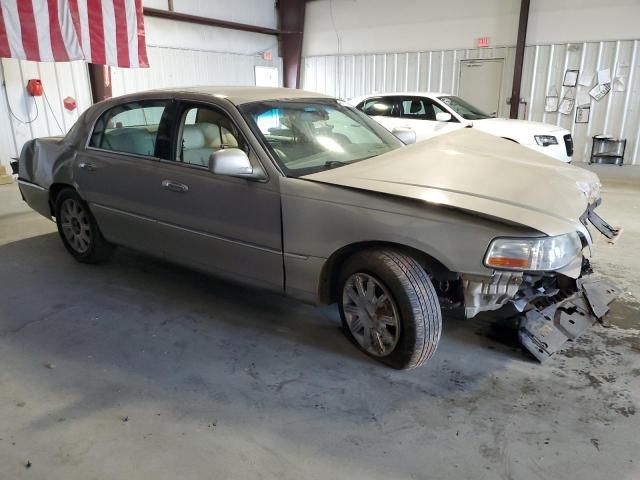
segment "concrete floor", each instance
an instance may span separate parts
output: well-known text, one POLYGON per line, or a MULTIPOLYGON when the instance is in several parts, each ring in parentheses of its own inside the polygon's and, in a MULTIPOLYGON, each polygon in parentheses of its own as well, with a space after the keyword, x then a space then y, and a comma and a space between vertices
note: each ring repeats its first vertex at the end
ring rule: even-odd
POLYGON ((595 265, 599 273, 617 281, 626 291, 611 315, 614 328, 596 326, 573 345, 540 366, 491 328, 491 318, 467 322, 447 318, 440 348, 431 362, 416 371, 396 372, 377 364, 356 351, 341 334, 335 315, 270 294, 236 287, 121 249, 107 265, 87 266, 76 263, 63 249, 52 224, 31 211, 19 200, 16 185, 0 188, 0 478, 5 479, 296 479, 553 479, 640 479, 640 303, 640 188, 630 183, 605 183, 603 213, 610 222, 625 225, 626 232, 616 247, 599 242, 595 265))

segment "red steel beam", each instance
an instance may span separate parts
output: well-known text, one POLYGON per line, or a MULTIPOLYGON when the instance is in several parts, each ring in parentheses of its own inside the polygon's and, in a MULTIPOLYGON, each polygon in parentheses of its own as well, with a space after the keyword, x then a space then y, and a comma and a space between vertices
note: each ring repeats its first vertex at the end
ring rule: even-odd
POLYGON ((277 35, 281 33, 279 30, 271 28, 234 22, 206 17, 147 7, 143 7, 143 12, 145 16, 160 18, 171 20, 204 25, 222 28, 258 33, 273 35, 277 35))
POLYGON ((515 64, 510 106, 510 118, 517 119, 519 110, 524 53, 529 14, 530 0, 521 0, 518 32, 516 50, 515 64))
POLYGON ((278 5, 278 18, 280 33, 279 37, 280 53, 283 59, 283 63, 284 77, 283 82, 285 87, 292 88, 301 88, 300 78, 301 74, 302 50, 306 0, 279 0, 278 5))
POLYGON ((112 97, 112 93, 111 74, 109 66, 90 63, 88 63, 88 70, 93 103, 97 103, 101 101, 112 97))

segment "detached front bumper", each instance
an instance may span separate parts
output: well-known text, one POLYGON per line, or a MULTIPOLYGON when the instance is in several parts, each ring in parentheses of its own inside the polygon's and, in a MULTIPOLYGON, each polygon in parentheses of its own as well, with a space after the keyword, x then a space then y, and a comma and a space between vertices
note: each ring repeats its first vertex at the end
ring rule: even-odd
MULTIPOLYGON (((524 347, 532 353, 538 360, 543 361, 557 351, 569 340, 574 340, 608 313, 610 303, 622 293, 620 289, 603 280, 590 278, 592 271, 588 260, 578 258, 572 268, 553 272, 527 272, 494 270, 492 276, 461 275, 466 317, 470 318, 482 311, 498 310, 510 303, 520 314, 513 318, 519 321, 519 338, 524 347)), ((599 205, 599 201, 590 205, 580 220, 585 227, 584 234, 590 236, 589 223, 613 244, 622 234, 622 228, 613 227, 594 212, 599 205)), ((587 241, 589 247, 592 243, 590 237, 587 241)))
POLYGON ((575 340, 598 320, 602 320, 609 310, 609 304, 621 294, 621 290, 605 281, 586 278, 576 280, 575 291, 559 291, 554 297, 544 297, 532 302, 533 308, 522 315, 518 335, 523 346, 529 351, 541 362, 545 360, 558 350, 569 340, 575 340))

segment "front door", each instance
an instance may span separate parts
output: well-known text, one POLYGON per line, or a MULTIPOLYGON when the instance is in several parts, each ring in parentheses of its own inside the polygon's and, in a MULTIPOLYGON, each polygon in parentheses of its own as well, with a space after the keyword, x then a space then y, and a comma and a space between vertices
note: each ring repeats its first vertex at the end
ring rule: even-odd
POLYGON ((489 60, 462 60, 460 63, 460 74, 458 96, 483 111, 497 117, 499 110, 500 93, 502 84, 503 63, 503 59, 491 59, 489 60))
POLYGON ((424 140, 435 136, 445 134, 464 126, 454 117, 448 122, 436 121, 436 113, 449 113, 430 98, 421 96, 406 96, 387 96, 370 98, 363 102, 360 107, 363 112, 371 116, 391 132, 395 128, 409 128, 415 131, 417 141, 424 140))
POLYGON ((275 179, 260 181, 213 174, 209 168, 209 159, 215 151, 226 148, 239 148, 246 152, 257 170, 261 168, 259 161, 235 123, 221 109, 209 104, 180 103, 175 112, 171 161, 160 161, 156 171, 150 180, 160 192, 155 197, 156 217, 163 230, 163 243, 167 258, 220 275, 282 291, 284 281, 282 258, 280 199, 278 185, 275 179))

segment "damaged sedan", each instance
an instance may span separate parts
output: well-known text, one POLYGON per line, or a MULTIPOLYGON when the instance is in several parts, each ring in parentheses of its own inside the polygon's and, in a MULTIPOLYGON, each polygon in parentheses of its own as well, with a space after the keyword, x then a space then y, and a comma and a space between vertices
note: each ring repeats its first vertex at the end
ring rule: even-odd
MULTIPOLYGON (((141 93, 108 100, 89 108, 65 137, 36 139, 25 144, 18 164, 21 195, 34 210, 56 221, 63 245, 79 262, 98 263, 107 259, 118 244, 234 281, 273 290, 302 300, 322 304, 337 303, 346 335, 365 353, 395 368, 416 368, 434 355, 441 336, 443 311, 462 308, 469 319, 481 312, 513 308, 520 319, 520 342, 541 361, 607 314, 609 304, 619 293, 616 288, 591 277, 592 230, 614 241, 621 232, 601 219, 595 211, 601 200, 597 175, 554 160, 526 148, 468 128, 407 146, 383 127, 360 112, 329 97, 298 90, 244 87, 212 87, 141 93)), ((410 131, 397 131, 398 136, 411 143, 410 131)))

